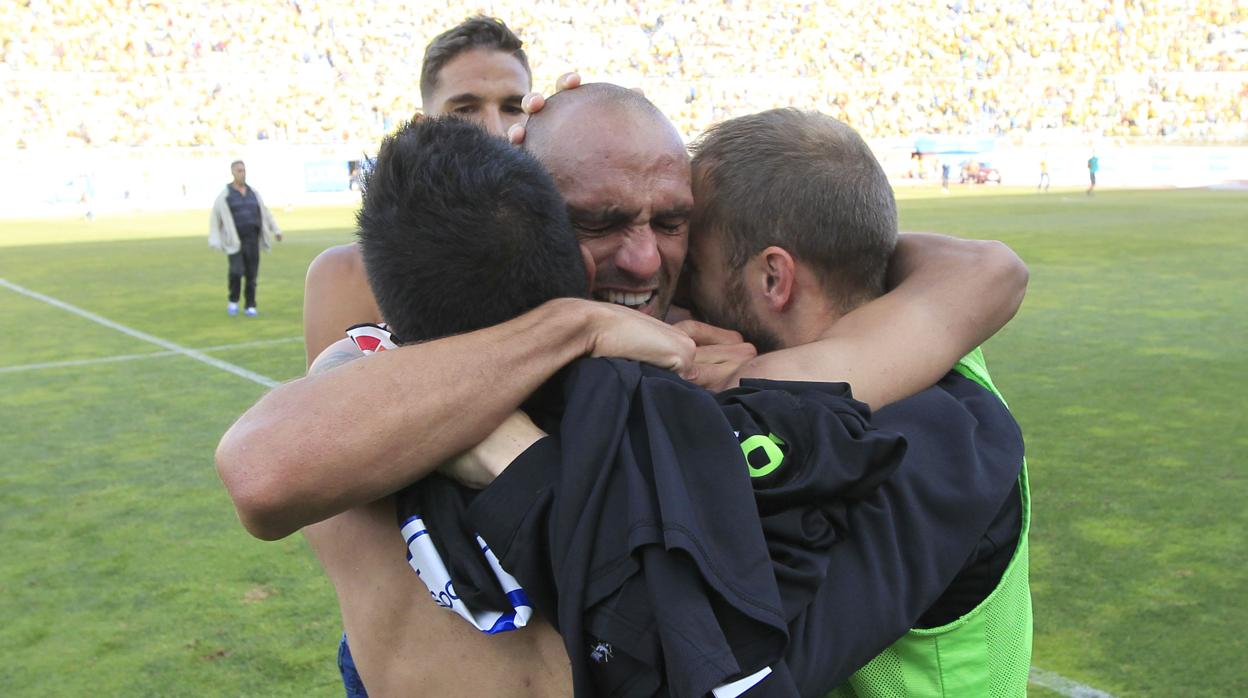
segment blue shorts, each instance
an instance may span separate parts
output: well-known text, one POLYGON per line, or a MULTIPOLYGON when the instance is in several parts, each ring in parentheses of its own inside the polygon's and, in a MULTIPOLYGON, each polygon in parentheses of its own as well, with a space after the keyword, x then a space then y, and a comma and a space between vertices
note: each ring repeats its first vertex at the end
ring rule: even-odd
POLYGON ((344 633, 340 641, 337 660, 339 669, 342 677, 346 698, 367 698, 367 692, 353 660, 345 633, 344 633))

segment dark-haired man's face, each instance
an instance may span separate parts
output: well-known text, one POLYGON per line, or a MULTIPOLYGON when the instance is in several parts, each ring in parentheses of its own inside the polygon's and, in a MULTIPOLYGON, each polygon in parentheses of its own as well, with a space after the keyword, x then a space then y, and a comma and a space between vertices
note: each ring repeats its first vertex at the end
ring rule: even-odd
POLYGON ((438 75, 437 85, 424 107, 425 113, 432 116, 453 114, 475 122, 493 134, 504 136, 511 125, 526 122, 527 116, 521 108, 521 100, 530 87, 530 79, 522 64, 511 53, 489 49, 474 49, 459 54, 444 65, 438 75))
POLYGON ((580 242, 594 262, 595 272, 592 294, 595 299, 623 305, 662 319, 668 311, 687 249, 688 219, 693 202, 689 179, 689 160, 678 136, 647 128, 651 122, 626 113, 613 113, 590 119, 573 119, 560 134, 561 152, 545 161, 568 205, 570 218, 580 242))

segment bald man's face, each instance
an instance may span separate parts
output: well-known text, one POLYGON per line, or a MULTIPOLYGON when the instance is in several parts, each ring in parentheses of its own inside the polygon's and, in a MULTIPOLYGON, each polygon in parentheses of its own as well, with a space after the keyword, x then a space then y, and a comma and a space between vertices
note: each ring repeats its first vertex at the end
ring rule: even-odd
POLYGON ((687 249, 689 216, 693 205, 688 155, 674 130, 650 116, 640 117, 624 109, 565 119, 558 130, 558 145, 542 156, 568 206, 570 218, 579 240, 595 264, 593 295, 596 299, 628 306, 661 319, 667 314, 687 249))

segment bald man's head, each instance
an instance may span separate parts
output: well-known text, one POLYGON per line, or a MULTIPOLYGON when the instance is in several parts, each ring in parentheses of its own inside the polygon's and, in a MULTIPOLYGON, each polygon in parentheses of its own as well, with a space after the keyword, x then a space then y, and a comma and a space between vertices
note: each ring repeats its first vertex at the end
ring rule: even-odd
POLYGON ((687 220, 692 207, 689 158, 683 141, 671 122, 642 94, 614 85, 596 82, 553 95, 542 110, 532 116, 526 128, 525 147, 547 167, 568 204, 568 211, 582 245, 592 256, 596 270, 593 293, 598 299, 632 307, 662 319, 667 312, 687 247, 687 220))
POLYGON ((683 149, 683 142, 675 128, 655 105, 638 92, 609 83, 590 83, 576 88, 560 92, 547 99, 543 109, 531 117, 526 127, 525 148, 543 161, 547 158, 556 159, 579 138, 569 138, 582 135, 603 136, 612 133, 601 127, 608 125, 625 127, 628 131, 639 130, 648 133, 649 137, 662 139, 683 149), (589 134, 579 134, 577 126, 591 127, 589 134))

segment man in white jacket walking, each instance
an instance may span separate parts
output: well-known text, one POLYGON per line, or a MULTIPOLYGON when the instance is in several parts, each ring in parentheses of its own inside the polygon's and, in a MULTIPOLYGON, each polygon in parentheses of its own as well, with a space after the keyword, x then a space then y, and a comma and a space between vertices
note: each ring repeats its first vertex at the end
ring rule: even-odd
POLYGON ((210 220, 209 246, 227 253, 229 261, 229 300, 227 311, 230 316, 238 315, 241 280, 246 279, 244 295, 246 316, 255 317, 258 313, 256 305, 256 288, 261 249, 270 250, 273 238, 282 241, 282 234, 271 213, 258 193, 246 184, 246 169, 242 160, 231 163, 233 181, 225 187, 214 203, 210 220))

